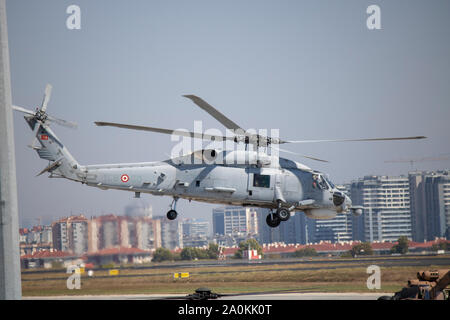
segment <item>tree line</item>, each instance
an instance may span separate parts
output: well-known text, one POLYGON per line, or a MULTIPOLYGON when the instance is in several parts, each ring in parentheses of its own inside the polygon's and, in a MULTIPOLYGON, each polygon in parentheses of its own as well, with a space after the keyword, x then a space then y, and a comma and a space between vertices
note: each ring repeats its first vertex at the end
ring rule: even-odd
MULTIPOLYGON (((153 258, 153 262, 188 260, 215 259, 215 260, 219 258, 220 250, 219 245, 211 242, 208 247, 204 249, 200 248, 187 247, 183 249, 178 253, 172 253, 169 249, 161 248, 156 249, 153 258)), ((237 259, 242 259, 244 250, 257 250, 258 254, 259 255, 263 256, 263 249, 256 239, 249 239, 240 243, 238 248, 233 257, 237 259)), ((355 257, 363 255, 373 255, 374 253, 372 246, 369 242, 364 242, 353 245, 352 249, 342 255, 344 257, 355 257)), ((406 254, 408 251, 408 245, 409 239, 405 236, 401 236, 397 241, 397 243, 391 248, 390 253, 395 254, 406 254)), ((305 247, 294 252, 291 256, 298 257, 309 257, 318 256, 318 252, 312 247, 305 247)), ((437 245, 433 245, 432 249, 433 251, 442 250, 448 250, 448 242, 444 242, 437 245)))

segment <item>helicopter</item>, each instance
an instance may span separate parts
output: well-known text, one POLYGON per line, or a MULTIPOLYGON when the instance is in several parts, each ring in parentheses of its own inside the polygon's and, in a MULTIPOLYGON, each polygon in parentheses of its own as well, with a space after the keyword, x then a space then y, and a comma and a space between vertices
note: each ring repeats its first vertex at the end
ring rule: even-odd
MULTIPOLYGON (((34 137, 30 147, 36 151, 41 158, 50 162, 37 176, 48 173, 50 178, 63 178, 105 190, 112 189, 134 192, 136 198, 140 197, 141 193, 159 196, 168 196, 173 198, 166 215, 169 220, 177 219, 176 205, 179 199, 217 204, 268 208, 266 223, 273 228, 288 220, 297 211, 303 211, 307 217, 315 219, 332 219, 339 213, 351 213, 356 216, 362 215, 363 207, 353 205, 350 197, 339 190, 324 173, 315 170, 301 163, 278 156, 277 152, 269 154, 260 150, 269 148, 279 151, 295 153, 280 149, 276 146, 289 143, 351 141, 371 141, 425 139, 424 136, 389 138, 310 140, 291 141, 252 132, 245 130, 198 96, 192 95, 184 96, 217 120, 234 134, 227 136, 204 134, 193 132, 109 122, 94 122, 98 126, 104 126, 135 130, 154 132, 207 140, 227 141, 246 145, 244 150, 201 149, 162 161, 131 163, 90 165, 80 165, 49 126, 53 122, 66 127, 75 128, 76 123, 52 117, 46 112, 52 89, 49 83, 45 89, 43 101, 36 111, 13 105, 13 110, 25 113, 24 118, 33 132, 34 137), (249 145, 255 148, 249 150, 249 145)), ((311 160, 327 162, 326 160, 300 155, 311 160)))

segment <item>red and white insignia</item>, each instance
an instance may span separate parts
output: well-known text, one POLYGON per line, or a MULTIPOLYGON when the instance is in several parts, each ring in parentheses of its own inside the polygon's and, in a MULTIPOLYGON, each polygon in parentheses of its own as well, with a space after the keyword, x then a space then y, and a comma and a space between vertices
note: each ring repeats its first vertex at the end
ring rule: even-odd
POLYGON ((48 140, 48 135, 42 134, 41 136, 41 140, 48 140))
POLYGON ((124 183, 129 181, 129 176, 127 174, 123 174, 121 177, 121 181, 124 182, 124 183))

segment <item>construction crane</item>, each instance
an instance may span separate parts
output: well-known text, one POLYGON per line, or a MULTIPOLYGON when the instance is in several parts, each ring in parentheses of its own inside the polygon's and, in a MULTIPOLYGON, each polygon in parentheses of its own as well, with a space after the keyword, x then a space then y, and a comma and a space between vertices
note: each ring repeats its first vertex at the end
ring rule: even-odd
POLYGON ((386 163, 409 163, 411 164, 411 168, 413 168, 414 164, 419 162, 423 162, 442 161, 449 161, 450 159, 450 153, 446 153, 448 154, 442 154, 438 156, 431 156, 419 158, 401 159, 387 160, 383 162, 386 163))

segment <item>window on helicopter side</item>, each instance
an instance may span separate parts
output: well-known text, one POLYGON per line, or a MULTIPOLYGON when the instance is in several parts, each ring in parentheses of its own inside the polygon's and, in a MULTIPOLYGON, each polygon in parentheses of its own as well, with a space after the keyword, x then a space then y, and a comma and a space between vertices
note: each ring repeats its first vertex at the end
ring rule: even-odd
POLYGON ((257 174, 255 173, 253 177, 253 186, 256 187, 270 188, 270 175, 265 175, 257 174))

